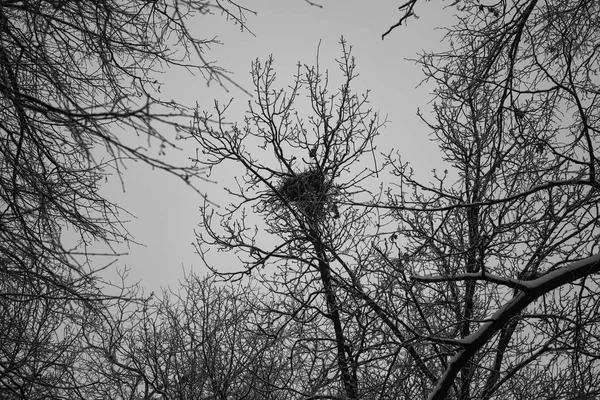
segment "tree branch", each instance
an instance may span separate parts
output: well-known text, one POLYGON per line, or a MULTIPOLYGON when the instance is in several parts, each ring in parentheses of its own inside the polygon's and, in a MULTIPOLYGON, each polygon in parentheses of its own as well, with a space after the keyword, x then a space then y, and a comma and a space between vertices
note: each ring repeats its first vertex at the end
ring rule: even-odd
POLYGON ((600 272, 600 253, 588 258, 574 262, 567 266, 548 273, 537 279, 524 283, 528 290, 520 293, 505 305, 496 311, 494 315, 476 331, 464 339, 465 349, 458 352, 450 361, 446 370, 440 379, 429 397, 429 400, 445 400, 449 389, 460 371, 485 343, 501 330, 510 319, 522 311, 530 304, 538 298, 561 286, 571 283, 578 279, 600 272))

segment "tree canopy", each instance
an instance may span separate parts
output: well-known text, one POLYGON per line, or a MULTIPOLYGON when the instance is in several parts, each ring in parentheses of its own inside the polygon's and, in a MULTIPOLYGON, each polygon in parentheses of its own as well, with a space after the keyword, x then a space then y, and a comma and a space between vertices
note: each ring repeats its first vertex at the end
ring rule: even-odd
MULTIPOLYGON (((229 115, 230 102, 205 111, 162 99, 154 71, 171 66, 197 70, 209 80, 228 81, 224 71, 204 59, 203 48, 212 42, 196 38, 186 26, 191 17, 216 11, 244 28, 247 9, 233 2, 49 1, 2 1, 0 8, 0 210, 0 394, 7 399, 405 399, 591 399, 600 396, 599 182, 598 177, 600 6, 596 1, 519 0, 490 3, 462 0, 448 4, 458 21, 445 27, 445 50, 421 53, 415 60, 434 89, 429 109, 418 110, 422 125, 439 148, 443 164, 424 180, 404 158, 411 149, 393 150, 383 139, 388 121, 370 106, 369 93, 357 91, 360 63, 342 37, 335 71, 323 69, 318 47, 316 65, 299 63, 293 77, 277 76, 276 56, 252 62, 253 97, 244 116, 229 115), (203 196, 195 249, 212 276, 187 275, 180 289, 146 297, 122 274, 120 283, 109 286, 89 260, 93 242, 112 244, 130 239, 116 206, 97 192, 101 180, 132 158, 169 173, 197 189, 205 171, 234 168, 243 172, 223 184, 230 199, 220 206, 203 196), (167 163, 160 153, 183 137, 198 147, 197 157, 180 164, 167 163), (215 250, 235 255, 239 269, 225 272, 213 256, 215 250), (126 137, 134 132, 158 145, 157 155, 126 137)), ((403 24, 416 24, 420 0, 411 0, 399 6, 400 19, 382 35, 385 40, 402 33, 403 24)))
MULTIPOLYGON (((205 208, 199 246, 201 255, 211 246, 236 252, 244 268, 239 272, 251 274, 267 288, 287 299, 271 309, 283 326, 313 326, 319 333, 298 329, 289 357, 310 352, 308 379, 301 392, 305 398, 562 398, 593 398, 599 394, 598 298, 598 154, 598 4, 589 1, 545 2, 532 0, 489 4, 472 1, 454 2, 458 23, 446 28, 447 51, 423 54, 417 60, 434 89, 431 114, 419 113, 440 149, 447 169, 433 172, 430 182, 419 180, 400 152, 377 152, 380 123, 366 110, 366 98, 349 90, 356 70, 345 43, 339 63, 344 82, 333 95, 327 87, 329 75, 317 68, 301 67, 289 91, 274 89, 271 61, 253 68, 257 93, 242 126, 229 129, 204 124, 199 141, 208 154, 206 162, 211 166, 230 161, 240 164, 248 174, 232 190, 232 205, 218 215, 205 208), (312 116, 299 116, 293 104, 301 99, 296 93, 306 86, 312 116), (262 216, 264 222, 251 226, 249 215, 262 216), (328 360, 324 367, 313 360, 328 360)), ((401 25, 414 15, 419 4, 414 0, 401 6, 402 19, 387 32, 401 35, 401 25)))
POLYGON ((204 50, 216 40, 196 37, 188 27, 191 17, 214 13, 222 14, 245 29, 245 16, 249 11, 231 1, 86 1, 0 1, 0 326, 0 397, 9 399, 62 398, 92 398, 88 390, 96 384, 77 370, 87 357, 86 332, 118 308, 140 296, 132 284, 115 279, 105 280, 101 273, 114 259, 99 266, 95 244, 104 244, 103 254, 118 256, 112 246, 132 240, 123 223, 123 210, 99 192, 100 185, 114 172, 118 174, 129 161, 142 161, 150 167, 171 173, 198 191, 204 172, 187 160, 178 164, 167 161, 161 154, 165 148, 178 148, 178 141, 188 130, 193 110, 175 101, 161 98, 156 72, 170 67, 188 70, 220 83, 233 83, 223 70, 205 58, 204 50))

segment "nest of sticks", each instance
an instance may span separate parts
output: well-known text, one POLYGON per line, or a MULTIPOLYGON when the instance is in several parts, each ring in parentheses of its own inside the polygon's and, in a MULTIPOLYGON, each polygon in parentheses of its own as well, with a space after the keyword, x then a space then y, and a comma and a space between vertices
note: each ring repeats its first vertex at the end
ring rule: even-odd
POLYGON ((329 203, 332 196, 332 182, 326 178, 322 172, 315 168, 310 168, 302 172, 292 175, 288 175, 284 177, 276 188, 279 194, 289 203, 296 206, 299 210, 308 217, 314 220, 318 220, 324 217, 326 213, 331 207, 329 203))

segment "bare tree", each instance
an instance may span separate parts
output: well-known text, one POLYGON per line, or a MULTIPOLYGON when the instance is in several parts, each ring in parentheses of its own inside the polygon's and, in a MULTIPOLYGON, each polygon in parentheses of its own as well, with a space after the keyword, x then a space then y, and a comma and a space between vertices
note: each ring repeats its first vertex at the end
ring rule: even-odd
MULTIPOLYGON (((280 323, 296 332, 290 352, 308 366, 301 374, 308 386, 289 386, 305 398, 355 398, 366 395, 377 398, 483 399, 502 398, 584 399, 597 397, 600 391, 596 377, 600 373, 599 284, 597 145, 598 123, 598 4, 590 1, 541 3, 531 0, 484 5, 473 1, 457 2, 459 22, 447 30, 448 52, 424 55, 420 60, 428 79, 437 85, 432 118, 422 116, 438 144, 447 169, 434 172, 430 182, 417 181, 410 166, 392 152, 381 165, 390 167, 395 176, 381 200, 366 182, 382 169, 365 167, 379 123, 367 119, 362 100, 348 92, 354 69, 346 50, 340 63, 346 79, 337 97, 326 96, 328 77, 317 68, 301 70, 289 91, 273 89, 272 61, 253 64, 256 96, 243 126, 212 125, 208 114, 198 120, 198 138, 211 167, 233 160, 247 173, 230 191, 235 201, 222 213, 203 208, 204 221, 197 248, 209 265, 208 248, 234 251, 246 268, 241 272, 253 274, 283 300, 271 311, 280 323), (307 86, 314 116, 306 127, 295 110, 299 90, 307 86), (264 218, 264 226, 250 223, 256 214, 264 218)), ((417 0, 402 6, 409 17, 417 0)), ((215 120, 222 121, 224 108, 217 108, 215 120)))
POLYGON ((230 274, 231 279, 249 273, 280 297, 277 307, 271 306, 269 313, 277 317, 272 323, 295 332, 288 341, 295 374, 301 378, 288 386, 289 390, 305 398, 358 398, 364 394, 358 382, 367 371, 368 345, 362 339, 364 328, 359 305, 340 288, 348 282, 358 286, 363 278, 360 259, 365 256, 365 239, 378 229, 376 215, 370 210, 342 206, 352 199, 373 200, 368 184, 380 170, 373 157, 374 141, 383 122, 368 107, 367 95, 355 94, 351 87, 356 77, 355 64, 350 49, 342 39, 342 56, 337 62, 342 75, 342 83, 337 93, 329 94, 329 74, 318 67, 299 66, 294 82, 286 89, 276 89, 272 57, 264 65, 257 61, 251 65, 256 94, 242 126, 230 127, 222 124, 226 107, 216 107, 215 116, 207 113, 197 119, 198 131, 196 137, 206 157, 199 161, 212 168, 230 163, 242 168, 243 177, 229 190, 234 201, 223 212, 204 206, 202 230, 198 237, 198 250, 209 267, 208 251, 213 248, 236 253, 245 268, 238 273, 230 274), (301 95, 305 90, 308 96, 311 117, 301 118, 301 95), (254 214, 264 219, 255 226, 251 222, 254 214))
MULTIPOLYGON (((543 2, 532 0, 487 4, 471 1, 457 2, 459 23, 447 29, 448 52, 424 55, 420 60, 428 78, 437 85, 432 118, 427 120, 449 169, 443 172, 435 171, 431 183, 416 181, 410 166, 391 156, 398 187, 390 193, 389 206, 399 225, 393 237, 396 248, 387 258, 387 275, 400 277, 392 290, 407 307, 407 339, 418 346, 431 377, 422 395, 431 399, 512 398, 573 399, 596 398, 600 392, 596 377, 600 373, 599 286, 600 256, 598 246, 598 120, 599 83, 595 76, 599 66, 598 3, 589 1, 543 2)), ((411 1, 401 7, 410 15, 417 1, 411 1)))
POLYGON ((256 327, 263 326, 265 315, 257 313, 258 294, 249 286, 219 284, 215 279, 188 275, 177 293, 164 291, 162 298, 149 299, 140 309, 114 309, 112 324, 102 324, 103 330, 97 330, 86 336, 89 346, 99 354, 86 365, 89 375, 105 385, 99 385, 98 398, 142 399, 274 399, 283 400, 291 397, 280 388, 290 379, 289 362, 282 346, 284 338, 265 334, 256 327))
POLYGON ((145 136, 163 151, 168 147, 176 148, 175 140, 183 135, 192 113, 182 105, 159 99, 160 84, 154 75, 158 68, 175 66, 202 73, 209 81, 227 79, 222 70, 203 59, 202 50, 212 42, 195 38, 186 26, 190 17, 215 11, 226 14, 244 27, 244 9, 234 3, 143 1, 37 1, 3 1, 0 10, 0 94, 2 121, 0 127, 0 236, 0 256, 5 274, 26 274, 31 279, 51 282, 65 292, 69 290, 63 275, 68 271, 82 278, 89 272, 79 254, 86 257, 90 243, 98 240, 108 243, 130 240, 117 215, 120 209, 98 193, 98 183, 127 159, 139 160, 178 176, 191 185, 202 175, 201 169, 192 166, 168 164, 126 136, 145 136), (67 249, 61 241, 68 239, 67 249))
MULTIPOLYGON (((66 297, 54 287, 45 287, 38 282, 28 282, 24 276, 21 281, 9 276, 3 278, 0 285, 0 396, 4 399, 62 399, 84 400, 106 398, 120 398, 112 395, 106 397, 106 388, 110 386, 114 394, 115 385, 108 385, 88 368, 91 360, 110 369, 110 364, 104 354, 88 346, 87 337, 105 329, 107 321, 113 319, 110 313, 113 309, 133 306, 133 302, 127 299, 138 297, 135 287, 112 287, 115 293, 114 300, 100 293, 94 298, 83 300, 66 297)), ((89 282, 80 282, 80 286, 71 289, 87 294, 96 292, 89 282)))
POLYGON ((98 190, 102 180, 129 160, 137 160, 177 176, 196 189, 204 171, 190 163, 172 164, 160 156, 168 148, 177 149, 177 139, 185 136, 194 113, 183 105, 161 98, 156 72, 171 67, 185 69, 220 83, 231 83, 224 71, 204 58, 204 49, 216 41, 196 38, 188 27, 193 16, 219 12, 245 29, 245 9, 231 1, 155 1, 121 0, 89 1, 6 0, 0 2, 0 263, 1 343, 0 382, 4 391, 22 399, 48 396, 44 390, 53 385, 45 370, 55 374, 57 368, 70 363, 62 355, 77 351, 76 342, 82 338, 79 334, 53 333, 67 328, 77 333, 82 328, 78 315, 95 309, 103 319, 109 302, 123 294, 100 279, 99 273, 102 268, 90 263, 90 245, 99 242, 109 246, 131 240, 123 225, 118 206, 103 197, 98 190), (139 144, 139 137, 156 147, 156 151, 139 144), (71 350, 58 348, 71 342, 75 345, 71 350))

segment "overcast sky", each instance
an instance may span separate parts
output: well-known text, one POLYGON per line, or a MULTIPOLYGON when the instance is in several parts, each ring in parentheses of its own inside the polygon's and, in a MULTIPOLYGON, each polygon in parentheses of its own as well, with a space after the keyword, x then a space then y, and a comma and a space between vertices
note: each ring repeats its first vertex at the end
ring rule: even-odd
MULTIPOLYGON (((419 175, 427 177, 432 168, 443 168, 443 164, 436 163, 437 147, 429 141, 429 130, 415 115, 418 107, 427 111, 431 87, 417 87, 423 76, 419 67, 407 59, 416 58, 420 51, 439 49, 443 32, 435 29, 451 22, 454 10, 442 8, 449 2, 420 2, 417 11, 420 19, 411 19, 408 25, 396 29, 382 41, 380 35, 401 16, 397 7, 405 1, 321 0, 322 8, 313 7, 302 0, 257 0, 242 2, 242 4, 256 11, 256 16, 249 15, 248 26, 255 36, 224 20, 219 16, 200 16, 193 22, 197 24, 196 33, 207 39, 216 35, 223 45, 212 48, 205 56, 231 72, 234 81, 251 91, 250 62, 255 59, 265 60, 271 53, 274 57, 279 86, 291 84, 298 62, 314 65, 318 43, 321 39, 320 64, 339 76, 335 61, 341 54, 340 35, 352 46, 359 76, 353 89, 360 93, 370 88, 370 105, 389 120, 379 139, 379 150, 398 149, 405 159, 412 162, 419 175)), ((132 246, 118 262, 119 267, 128 266, 131 280, 139 280, 148 292, 168 286, 175 289, 185 270, 201 274, 207 273, 191 244, 195 239, 194 231, 200 219, 198 207, 202 199, 179 181, 143 166, 132 165, 125 172, 124 179, 126 192, 122 192, 119 180, 113 179, 103 189, 107 197, 136 216, 126 226, 135 239, 146 246, 132 246)), ((208 109, 215 99, 225 102, 234 97, 234 104, 228 113, 229 119, 242 121, 250 97, 234 87, 230 87, 228 92, 217 85, 207 87, 201 76, 195 77, 182 71, 165 71, 163 94, 187 105, 197 104, 208 109)), ((218 184, 207 184, 203 190, 218 202, 222 192, 218 184)), ((236 269, 231 258, 224 257, 220 269, 236 269)))

